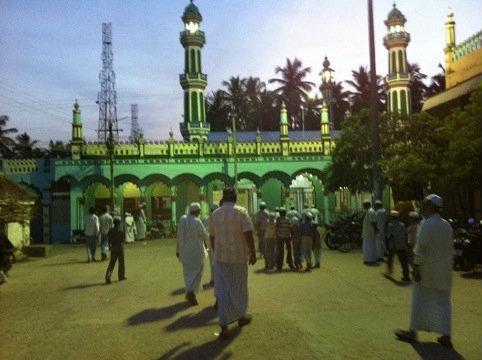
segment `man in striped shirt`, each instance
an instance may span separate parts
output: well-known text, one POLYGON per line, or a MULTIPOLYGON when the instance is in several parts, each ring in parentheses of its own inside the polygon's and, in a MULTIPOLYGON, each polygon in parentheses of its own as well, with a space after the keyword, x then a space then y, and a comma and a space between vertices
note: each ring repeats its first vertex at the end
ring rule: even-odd
POLYGON ((291 232, 292 226, 290 220, 286 216, 286 211, 284 208, 280 208, 279 213, 279 217, 276 221, 277 250, 277 271, 281 271, 283 266, 284 254, 284 248, 286 245, 287 253, 287 257, 286 261, 291 269, 294 269, 292 253, 291 232))
POLYGON ((219 322, 221 329, 219 337, 225 340, 228 336, 228 325, 237 321, 240 327, 251 323, 251 316, 247 314, 248 302, 248 263, 252 265, 256 263, 256 256, 253 233, 254 228, 250 217, 246 209, 236 204, 236 191, 232 188, 226 188, 223 192, 222 206, 213 212, 208 219, 208 226, 211 243, 214 253, 214 275, 215 292, 218 303, 219 322))

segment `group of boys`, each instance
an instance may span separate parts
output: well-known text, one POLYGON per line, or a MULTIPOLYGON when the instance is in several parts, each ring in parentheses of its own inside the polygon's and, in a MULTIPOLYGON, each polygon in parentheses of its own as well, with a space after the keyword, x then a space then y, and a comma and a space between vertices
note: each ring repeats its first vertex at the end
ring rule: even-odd
POLYGON ((265 259, 265 271, 282 271, 284 259, 285 247, 286 249, 286 262, 291 270, 299 271, 303 269, 303 263, 305 263, 305 271, 308 272, 313 268, 312 257, 312 253, 314 254, 315 268, 319 268, 321 259, 321 246, 320 235, 318 231, 319 212, 314 208, 310 207, 306 204, 301 216, 293 205, 288 212, 284 207, 276 208, 274 213, 270 213, 265 202, 260 202, 260 208, 255 217, 255 227, 258 238, 258 248, 260 255, 265 259))

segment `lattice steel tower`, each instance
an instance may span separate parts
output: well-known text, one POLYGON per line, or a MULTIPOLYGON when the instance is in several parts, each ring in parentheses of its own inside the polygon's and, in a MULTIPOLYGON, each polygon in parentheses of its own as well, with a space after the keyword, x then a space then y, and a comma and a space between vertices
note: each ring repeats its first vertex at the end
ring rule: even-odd
POLYGON ((112 23, 102 23, 102 69, 99 75, 99 80, 101 85, 101 89, 98 95, 97 103, 99 104, 99 112, 98 135, 99 140, 104 142, 108 139, 109 124, 111 124, 113 135, 116 141, 119 137, 118 130, 116 105, 117 99, 115 88, 115 74, 113 68, 112 34, 112 23))
POLYGON ((131 104, 131 128, 130 139, 132 142, 136 142, 140 136, 141 130, 139 127, 138 116, 138 105, 136 104, 131 104))

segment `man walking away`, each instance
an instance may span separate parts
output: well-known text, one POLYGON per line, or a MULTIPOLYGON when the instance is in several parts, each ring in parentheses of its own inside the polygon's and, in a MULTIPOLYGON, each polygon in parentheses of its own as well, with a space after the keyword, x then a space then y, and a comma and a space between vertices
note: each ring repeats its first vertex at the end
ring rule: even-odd
POLYGON ((276 224, 275 213, 269 214, 269 219, 264 235, 264 250, 265 270, 268 271, 273 269, 276 264, 276 224))
POLYGON ((410 326, 408 331, 397 329, 395 334, 401 341, 417 341, 417 330, 432 331, 443 335, 436 340, 443 346, 452 348, 451 333, 451 305, 450 296, 452 284, 453 255, 454 251, 453 244, 453 231, 449 223, 440 217, 440 213, 443 203, 442 198, 434 194, 430 194, 424 200, 423 209, 425 220, 421 225, 420 233, 415 246, 414 252, 413 277, 416 282, 413 289, 412 308, 410 326))
POLYGON ((410 254, 411 255, 413 254, 413 250, 416 243, 416 240, 419 234, 420 226, 420 215, 415 211, 411 211, 409 214, 409 224, 407 228, 407 235, 410 254))
POLYGON ((100 229, 100 233, 101 241, 100 239, 101 255, 101 259, 102 261, 106 260, 109 249, 109 238, 108 236, 110 231, 113 227, 113 218, 109 213, 107 207, 103 207, 103 214, 99 217, 100 229))
POLYGON ((376 235, 376 244, 375 242, 376 250, 376 254, 379 261, 383 261, 384 255, 386 251, 385 229, 388 221, 387 214, 386 210, 383 208, 383 204, 381 200, 375 200, 375 209, 377 220, 377 228, 378 232, 376 235))
POLYGON ((220 339, 227 339, 228 335, 228 325, 236 321, 240 327, 251 323, 251 316, 247 314, 248 302, 248 262, 253 266, 256 262, 253 233, 253 224, 246 209, 236 205, 236 193, 234 188, 225 188, 223 192, 223 205, 212 214, 209 221, 209 232, 215 255, 215 291, 218 302, 219 323, 221 328, 219 335, 220 339))
POLYGON ((281 271, 283 266, 284 254, 284 248, 286 245, 287 255, 286 261, 291 269, 294 269, 292 253, 291 232, 291 224, 290 220, 286 216, 286 211, 284 208, 280 208, 279 213, 279 217, 276 221, 276 236, 277 240, 276 244, 277 248, 277 260, 276 264, 277 268, 277 271, 281 271))
POLYGON ((89 211, 89 215, 86 216, 84 226, 85 242, 87 254, 87 262, 96 261, 95 256, 97 244, 99 236, 100 229, 99 220, 95 212, 95 208, 90 206, 89 211))
POLYGON ((111 255, 105 277, 106 279, 106 284, 111 284, 111 277, 117 260, 119 261, 118 266, 118 281, 128 280, 125 276, 125 267, 124 254, 123 243, 125 239, 125 234, 122 228, 121 221, 120 217, 116 216, 113 220, 113 228, 109 231, 108 235, 109 243, 111 251, 111 255))
POLYGON ((293 249, 294 265, 296 270, 300 270, 302 266, 302 259, 301 240, 302 236, 301 231, 301 222, 300 222, 298 217, 293 217, 292 222, 292 239, 293 249))
POLYGON ((321 238, 320 234, 318 230, 318 226, 315 222, 313 225, 313 253, 315 261, 315 268, 320 268, 321 262, 321 238))
POLYGON ((388 247, 387 266, 388 270, 387 275, 391 277, 393 273, 393 259, 396 253, 402 267, 403 275, 402 281, 406 282, 410 281, 408 261, 409 263, 409 251, 405 226, 400 220, 400 213, 394 210, 390 212, 390 220, 387 226, 387 232, 386 230, 388 247))
POLYGON ((303 217, 301 225, 301 238, 302 256, 306 263, 306 267, 305 271, 307 272, 311 271, 312 265, 312 258, 313 236, 313 229, 314 229, 312 221, 312 216, 311 212, 306 212, 303 217))
POLYGON ((259 206, 260 208, 255 217, 255 222, 254 226, 257 234, 258 242, 258 250, 261 256, 264 256, 264 245, 265 247, 264 239, 266 228, 269 218, 269 213, 266 208, 266 202, 261 201, 259 206))
POLYGON ((209 240, 209 236, 202 222, 199 218, 201 207, 199 203, 191 203, 189 207, 189 214, 181 217, 178 226, 176 254, 183 266, 183 273, 186 292, 186 298, 192 307, 198 304, 195 293, 198 291, 201 283, 204 266, 204 260, 207 254, 205 247, 205 243, 209 240))
POLYGON ((364 264, 369 265, 376 264, 378 259, 376 251, 375 241, 376 235, 378 231, 377 226, 377 217, 374 209, 372 208, 370 200, 364 200, 363 205, 365 212, 362 229, 363 251, 363 258, 364 264))

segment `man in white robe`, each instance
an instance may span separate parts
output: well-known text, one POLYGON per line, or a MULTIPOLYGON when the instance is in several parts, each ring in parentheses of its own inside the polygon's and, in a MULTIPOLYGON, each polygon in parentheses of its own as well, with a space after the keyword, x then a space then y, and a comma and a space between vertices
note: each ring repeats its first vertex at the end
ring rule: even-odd
POLYGON ((125 215, 124 221, 125 241, 127 243, 132 243, 135 241, 136 235, 136 228, 134 219, 132 215, 128 212, 126 212, 125 215))
POLYGON ((375 241, 376 241, 377 227, 377 217, 374 209, 372 208, 370 200, 364 200, 363 205, 365 212, 362 229, 363 251, 363 260, 366 265, 376 264, 378 259, 376 250, 376 246, 375 241))
POLYGON ((453 231, 449 223, 440 217, 440 213, 443 203, 442 198, 434 194, 425 197, 423 210, 426 219, 421 225, 419 236, 415 245, 414 254, 413 276, 416 282, 413 292, 411 320, 409 330, 396 330, 395 334, 401 341, 417 341, 417 330, 432 331, 442 334, 437 340, 441 345, 452 348, 451 333, 451 305, 450 296, 452 284, 453 256, 454 251, 453 244, 453 231))
POLYGON ((136 223, 137 237, 138 241, 144 240, 146 236, 147 224, 147 219, 145 213, 145 209, 144 211, 145 205, 143 204, 139 207, 138 211, 138 215, 136 223))
POLYGON ((183 266, 183 272, 186 291, 186 298, 191 306, 198 305, 195 293, 198 291, 201 282, 204 266, 204 260, 207 254, 205 245, 210 238, 199 216, 201 211, 201 206, 197 203, 192 203, 189 208, 189 214, 182 216, 178 224, 177 241, 176 254, 183 266))
POLYGON ((378 232, 376 235, 376 249, 378 260, 382 261, 385 253, 387 249, 386 248, 385 232, 388 220, 387 211, 383 208, 383 204, 381 200, 375 200, 375 210, 377 218, 377 226, 378 232))

